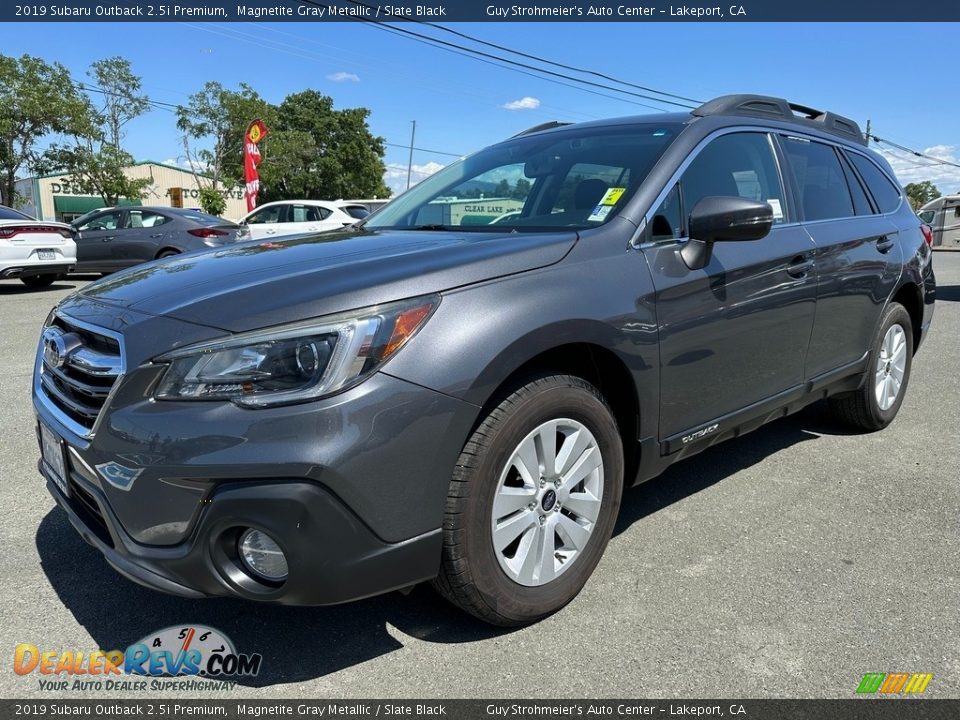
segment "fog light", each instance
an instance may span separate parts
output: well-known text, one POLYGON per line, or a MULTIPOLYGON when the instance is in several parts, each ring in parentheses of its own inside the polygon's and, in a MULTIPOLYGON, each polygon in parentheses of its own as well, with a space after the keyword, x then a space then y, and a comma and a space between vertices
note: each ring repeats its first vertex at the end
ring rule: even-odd
POLYGON ((277 582, 285 580, 288 574, 288 566, 284 553, 276 542, 265 533, 253 529, 249 529, 241 535, 239 542, 239 551, 245 565, 255 575, 272 582, 277 582))

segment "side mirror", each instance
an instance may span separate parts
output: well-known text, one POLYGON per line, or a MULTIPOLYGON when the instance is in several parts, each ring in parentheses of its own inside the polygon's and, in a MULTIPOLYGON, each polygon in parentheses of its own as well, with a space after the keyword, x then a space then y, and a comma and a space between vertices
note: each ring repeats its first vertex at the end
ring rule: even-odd
POLYGON ((690 239, 681 250, 680 255, 690 270, 703 268, 710 262, 713 242, 749 241, 762 239, 768 235, 773 225, 773 210, 769 204, 738 197, 720 196, 702 198, 691 211, 688 224, 690 239))

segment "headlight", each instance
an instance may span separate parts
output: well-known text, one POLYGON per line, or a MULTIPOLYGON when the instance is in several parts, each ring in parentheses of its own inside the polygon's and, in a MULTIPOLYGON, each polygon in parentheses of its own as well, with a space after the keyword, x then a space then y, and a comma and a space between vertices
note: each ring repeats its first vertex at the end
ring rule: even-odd
POLYGON ((236 335, 226 339, 195 344, 158 357, 155 362, 170 363, 155 392, 158 400, 229 400, 240 405, 255 407, 301 402, 336 393, 361 382, 391 357, 417 332, 439 303, 441 297, 434 295, 382 306, 236 335))

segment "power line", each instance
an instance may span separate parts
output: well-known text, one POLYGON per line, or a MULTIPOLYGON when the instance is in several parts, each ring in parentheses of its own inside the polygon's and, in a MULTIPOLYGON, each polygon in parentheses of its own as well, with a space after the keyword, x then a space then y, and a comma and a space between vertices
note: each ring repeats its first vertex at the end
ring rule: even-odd
MULTIPOLYGON (((465 156, 465 154, 460 154, 442 151, 433 150, 419 147, 413 147, 413 150, 430 154, 461 158, 465 156)), ((383 144, 387 146, 407 149, 411 148, 409 144, 404 145, 395 143, 385 142, 383 144)))
POLYGON ((872 134, 867 137, 877 143, 885 144, 907 153, 913 156, 933 161, 934 164, 945 165, 960 168, 960 163, 958 163, 928 155, 899 144, 892 141, 881 138, 872 134))
MULTIPOLYGON (((432 44, 432 39, 420 40, 415 41, 475 60, 482 63, 508 70, 544 81, 570 88, 601 97, 642 107, 664 113, 669 111, 664 109, 625 98, 615 96, 586 88, 581 87, 555 79, 542 77, 531 72, 506 66, 502 64, 479 57, 475 57, 446 47, 432 44)), ((405 37, 398 32, 392 27, 381 23, 376 23, 372 25, 378 29, 405 37)))
MULTIPOLYGON (((586 68, 569 65, 478 38, 448 27, 432 22, 416 20, 412 18, 410 20, 479 44, 550 65, 572 71, 597 77, 605 80, 637 89, 676 99, 694 103, 698 105, 703 103, 703 101, 622 80, 606 74, 586 68)), ((356 5, 364 5, 356 0, 346 0, 356 5)))
MULTIPOLYGON (((475 56, 481 57, 562 79, 663 104, 671 105, 686 109, 694 109, 694 105, 634 92, 575 77, 482 51, 426 35, 398 26, 392 26, 388 28, 381 22, 374 20, 359 18, 362 22, 408 36, 419 42, 426 41, 475 56)), ((324 7, 320 3, 310 0, 299 0, 301 3, 318 7, 324 7)), ((358 0, 347 0, 353 4, 373 10, 371 6, 366 5, 358 0)))

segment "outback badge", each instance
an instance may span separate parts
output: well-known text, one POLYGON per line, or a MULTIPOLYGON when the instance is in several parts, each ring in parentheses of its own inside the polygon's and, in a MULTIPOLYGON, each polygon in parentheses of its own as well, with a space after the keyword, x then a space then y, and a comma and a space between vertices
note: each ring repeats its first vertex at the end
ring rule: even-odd
POLYGON ((128 491, 138 476, 142 473, 143 469, 132 469, 115 462, 109 462, 95 466, 100 475, 107 482, 117 488, 124 491, 128 491))

